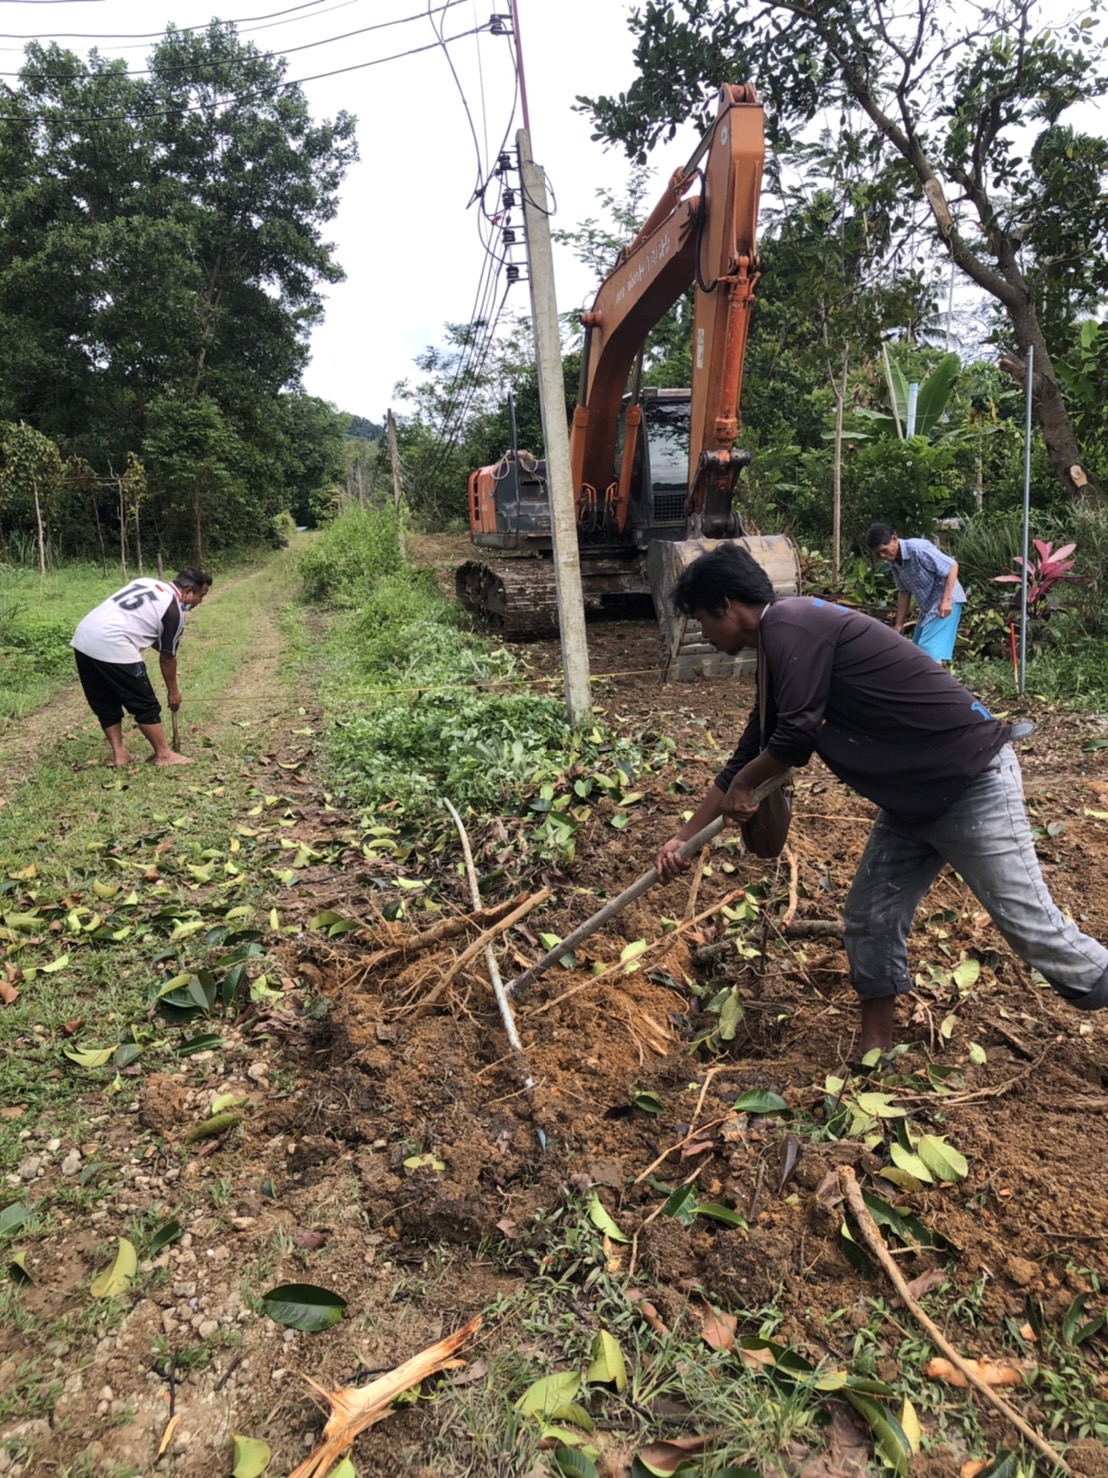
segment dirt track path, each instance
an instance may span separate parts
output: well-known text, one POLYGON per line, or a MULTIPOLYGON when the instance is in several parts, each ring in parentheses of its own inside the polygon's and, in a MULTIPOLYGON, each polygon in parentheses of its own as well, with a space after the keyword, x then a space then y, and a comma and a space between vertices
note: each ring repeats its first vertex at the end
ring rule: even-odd
MULTIPOLYGON (((0 726, 0 808, 7 804, 6 798, 20 783, 32 779, 36 764, 47 754, 97 727, 75 679, 66 681, 56 694, 35 713, 0 726)), ((235 700, 258 699, 259 712, 264 710, 264 698, 274 690, 282 640, 272 613, 264 606, 259 610, 257 624, 234 681, 235 700)), ((218 611, 219 602, 235 590, 257 580, 272 569, 274 560, 283 562, 296 557, 287 549, 257 568, 216 585, 204 604, 204 612, 218 611)), ((188 732, 188 646, 183 647, 182 670, 186 703, 182 710, 182 722, 188 732)))

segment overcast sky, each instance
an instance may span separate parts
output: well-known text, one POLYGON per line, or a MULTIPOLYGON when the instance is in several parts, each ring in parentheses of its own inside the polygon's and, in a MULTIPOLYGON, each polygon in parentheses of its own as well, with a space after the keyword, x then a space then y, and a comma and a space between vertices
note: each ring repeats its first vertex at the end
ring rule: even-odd
MULTIPOLYGON (((458 75, 457 84, 426 12, 428 0, 139 0, 62 0, 58 3, 0 0, 4 72, 19 67, 22 34, 51 38, 85 56, 93 46, 140 68, 160 28, 204 26, 213 16, 238 22, 239 34, 263 50, 287 52, 289 81, 343 68, 356 69, 303 84, 315 119, 330 118, 343 108, 357 117, 361 161, 346 175, 339 214, 327 230, 348 280, 329 291, 326 322, 314 335, 305 389, 345 409, 378 421, 391 401, 393 383, 413 373, 412 359, 427 345, 441 343, 444 322, 469 322, 481 285, 499 302, 503 292, 484 279, 477 207, 468 205, 478 176, 477 150, 492 161, 507 131, 512 148, 522 112, 513 113, 514 83, 509 39, 488 34, 490 14, 510 11, 508 0, 457 0, 436 16, 458 75), (475 146, 458 82, 464 91, 479 143, 475 146)), ((588 122, 572 111, 574 95, 621 91, 633 78, 632 39, 625 25, 631 0, 517 0, 534 158, 545 167, 558 204, 554 226, 572 227, 600 210, 594 191, 604 185, 621 194, 629 173, 625 157, 590 141, 588 122)), ((554 248, 559 309, 564 311, 591 297, 591 278, 566 249, 554 248)), ((679 149, 659 159, 659 180, 685 159, 679 149)), ((521 282, 509 294, 508 305, 528 311, 527 286, 521 282)))

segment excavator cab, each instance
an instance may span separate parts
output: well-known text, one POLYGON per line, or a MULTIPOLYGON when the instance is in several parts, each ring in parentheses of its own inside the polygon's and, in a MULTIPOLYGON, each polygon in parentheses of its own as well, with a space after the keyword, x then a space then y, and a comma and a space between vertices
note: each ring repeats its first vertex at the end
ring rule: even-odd
MULTIPOLYGON (((632 540, 637 547, 644 548, 655 538, 680 539, 685 532, 689 450, 691 393, 688 389, 647 389, 640 391, 641 424, 634 441, 629 522, 632 540)), ((630 397, 626 397, 620 420, 616 451, 617 476, 621 474, 626 435, 626 412, 630 405, 630 397)))

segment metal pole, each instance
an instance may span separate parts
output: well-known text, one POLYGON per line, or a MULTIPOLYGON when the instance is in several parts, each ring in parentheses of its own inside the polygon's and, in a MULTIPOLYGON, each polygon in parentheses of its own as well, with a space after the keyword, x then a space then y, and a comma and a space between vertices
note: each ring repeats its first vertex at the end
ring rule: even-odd
POLYGON ((549 215, 543 168, 533 162, 527 129, 517 132, 517 146, 522 189, 531 298, 545 454, 567 715, 570 724, 575 728, 591 716, 591 700, 583 594, 577 536, 575 497, 569 453, 564 381, 554 280, 549 215))
POLYGON ((1028 349, 1026 368, 1026 387, 1024 474, 1023 501, 1022 552, 1020 592, 1020 635, 1017 689, 1021 696, 1025 690, 1027 639, 1027 609, 1030 501, 1030 471, 1033 393, 1034 349, 1032 344, 1028 349))
POLYGON ((909 383, 908 388, 908 393, 906 417, 906 437, 911 437, 915 434, 916 424, 918 395, 919 387, 918 383, 909 383))

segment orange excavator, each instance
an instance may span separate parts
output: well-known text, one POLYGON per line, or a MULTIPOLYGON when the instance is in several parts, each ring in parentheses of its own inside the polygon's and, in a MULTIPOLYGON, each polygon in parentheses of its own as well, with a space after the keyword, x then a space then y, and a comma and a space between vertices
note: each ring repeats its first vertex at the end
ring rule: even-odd
MULTIPOLYGON (((669 595, 681 570, 719 539, 742 543, 765 570, 780 595, 799 592, 797 551, 785 536, 748 533, 733 503, 738 472, 751 458, 736 448, 743 363, 754 288, 759 276, 756 230, 764 154, 763 114, 752 85, 722 86, 716 118, 688 164, 674 174, 664 194, 601 286, 591 309, 580 316, 585 332, 578 398, 569 438, 583 588, 587 597, 650 592, 660 622, 663 674, 673 679, 734 670, 743 660, 715 653, 694 623, 675 614, 669 595), (649 333, 691 283, 694 290, 691 389, 640 388, 643 346, 649 333)), ((514 637, 557 627, 550 507, 543 462, 514 447, 499 462, 470 475, 468 493, 471 538, 488 555, 466 562, 456 573, 457 594, 466 607, 514 637)))

